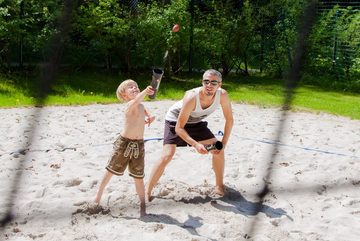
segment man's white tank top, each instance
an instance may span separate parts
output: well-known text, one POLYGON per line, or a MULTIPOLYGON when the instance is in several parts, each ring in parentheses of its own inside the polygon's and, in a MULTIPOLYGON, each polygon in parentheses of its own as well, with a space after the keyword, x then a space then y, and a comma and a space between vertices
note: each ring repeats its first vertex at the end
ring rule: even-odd
MULTIPOLYGON (((191 112, 188 120, 187 123, 197 123, 201 121, 212 113, 218 108, 220 104, 221 88, 218 88, 215 94, 214 101, 211 106, 203 110, 201 106, 199 94, 201 87, 200 87, 192 89, 188 91, 193 92, 194 92, 196 100, 196 103, 195 110, 191 112)), ((183 104, 183 103, 182 99, 170 107, 166 114, 165 119, 169 121, 177 121, 179 114, 183 104)))

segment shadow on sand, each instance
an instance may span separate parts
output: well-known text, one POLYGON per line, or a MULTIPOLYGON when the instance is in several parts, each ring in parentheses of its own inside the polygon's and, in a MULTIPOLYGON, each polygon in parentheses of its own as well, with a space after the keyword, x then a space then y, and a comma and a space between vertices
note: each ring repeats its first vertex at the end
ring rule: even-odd
POLYGON ((274 208, 268 205, 264 204, 260 202, 255 202, 249 201, 244 198, 240 192, 230 187, 226 187, 227 191, 225 196, 221 198, 217 199, 213 199, 208 196, 205 197, 197 196, 189 199, 185 198, 178 200, 178 202, 189 203, 194 204, 198 204, 202 203, 202 204, 210 202, 213 207, 226 212, 232 212, 236 214, 241 214, 247 216, 255 216, 260 212, 264 213, 267 217, 272 218, 278 218, 282 216, 287 216, 290 220, 294 220, 289 216, 287 215, 286 211, 280 208, 274 208), (226 204, 220 204, 224 202, 226 204))
MULTIPOLYGON (((291 220, 293 220, 283 209, 279 208, 274 208, 268 205, 258 202, 249 201, 244 198, 239 191, 229 187, 227 187, 227 191, 225 196, 221 198, 217 199, 213 199, 209 196, 200 194, 199 196, 195 196, 176 200, 172 198, 160 197, 153 197, 156 199, 174 200, 175 202, 180 202, 188 204, 203 204, 210 203, 211 206, 222 211, 227 212, 231 212, 236 214, 240 214, 246 216, 255 216, 259 213, 264 213, 267 217, 272 218, 278 218, 285 216, 291 220)), ((140 220, 147 223, 159 223, 158 230, 163 228, 162 224, 175 225, 184 229, 188 231, 190 234, 201 237, 205 236, 199 234, 196 229, 203 225, 202 218, 198 216, 194 216, 188 215, 188 219, 184 222, 180 222, 176 219, 166 214, 149 214, 139 219, 140 220)), ((126 219, 138 219, 133 217, 120 217, 126 219)), ((216 241, 216 239, 212 239, 206 236, 207 240, 216 241)))
MULTIPOLYGON (((216 241, 216 239, 212 239, 199 234, 196 230, 198 228, 202 226, 204 224, 200 221, 204 220, 200 217, 196 217, 189 215, 188 214, 188 218, 184 223, 180 222, 176 219, 168 215, 164 214, 148 214, 145 216, 138 219, 141 221, 148 223, 157 223, 162 224, 175 225, 186 230, 191 234, 197 236, 207 238, 207 239, 212 241, 216 241)), ((120 218, 127 219, 137 219, 139 218, 130 217, 122 217, 120 218)), ((164 227, 162 226, 158 226, 157 229, 161 229, 164 227)))

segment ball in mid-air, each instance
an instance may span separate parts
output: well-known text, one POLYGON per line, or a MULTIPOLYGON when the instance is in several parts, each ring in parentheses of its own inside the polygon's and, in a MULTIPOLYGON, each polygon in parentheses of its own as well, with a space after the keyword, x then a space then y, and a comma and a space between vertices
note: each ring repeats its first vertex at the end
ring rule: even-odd
POLYGON ((172 29, 172 32, 178 32, 180 29, 180 25, 179 24, 175 24, 172 29))

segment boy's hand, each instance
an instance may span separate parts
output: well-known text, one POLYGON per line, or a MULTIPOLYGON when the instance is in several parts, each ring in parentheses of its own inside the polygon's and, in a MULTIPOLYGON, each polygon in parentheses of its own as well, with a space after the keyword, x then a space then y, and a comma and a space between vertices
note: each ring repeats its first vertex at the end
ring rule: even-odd
POLYGON ((145 90, 146 94, 149 95, 153 95, 155 92, 154 88, 150 86, 147 86, 145 90))
POLYGON ((155 120, 155 116, 146 116, 145 119, 145 124, 148 124, 149 127, 151 123, 155 120))

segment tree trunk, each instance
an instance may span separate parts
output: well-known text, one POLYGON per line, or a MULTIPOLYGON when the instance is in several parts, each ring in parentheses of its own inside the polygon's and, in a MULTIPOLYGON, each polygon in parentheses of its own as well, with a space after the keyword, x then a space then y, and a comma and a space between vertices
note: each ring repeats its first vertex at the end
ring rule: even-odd
POLYGON ((193 59, 193 36, 194 18, 194 0, 191 0, 190 3, 190 31, 189 48, 188 65, 188 69, 189 73, 193 73, 192 72, 193 65, 192 67, 193 59))
POLYGON ((111 55, 109 50, 106 55, 105 62, 106 60, 106 68, 109 72, 112 68, 112 60, 111 55))
POLYGON ((247 54, 245 50, 244 57, 244 62, 245 68, 244 73, 247 75, 249 75, 248 68, 247 54))
POLYGON ((226 60, 226 58, 223 53, 221 57, 222 71, 223 69, 222 73, 224 76, 228 75, 228 74, 230 71, 229 66, 226 60))

